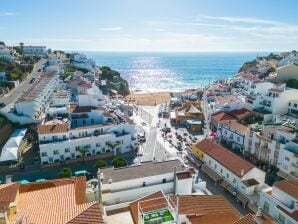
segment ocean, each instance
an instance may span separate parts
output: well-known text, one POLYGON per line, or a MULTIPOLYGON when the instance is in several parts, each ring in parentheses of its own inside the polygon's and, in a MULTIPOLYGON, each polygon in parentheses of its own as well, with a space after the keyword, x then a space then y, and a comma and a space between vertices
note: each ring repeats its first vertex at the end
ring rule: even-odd
POLYGON ((182 91, 187 89, 205 86, 216 80, 223 79, 234 76, 237 72, 244 62, 253 60, 258 56, 264 56, 268 54, 264 52, 259 53, 255 52, 233 52, 226 53, 220 52, 188 53, 177 53, 125 52, 82 52, 96 61, 97 65, 102 66, 104 65, 109 66, 113 69, 119 71, 122 77, 127 80, 131 91, 153 92, 164 91, 182 91))

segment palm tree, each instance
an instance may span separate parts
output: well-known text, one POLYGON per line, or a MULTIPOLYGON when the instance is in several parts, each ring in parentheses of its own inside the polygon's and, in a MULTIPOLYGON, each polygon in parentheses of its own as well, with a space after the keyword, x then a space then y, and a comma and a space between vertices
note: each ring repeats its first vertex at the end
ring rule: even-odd
POLYGON ((83 162, 85 157, 85 156, 88 151, 86 147, 85 146, 83 147, 79 147, 79 150, 78 150, 81 154, 83 158, 83 162))
POLYGON ((110 143, 112 142, 106 142, 106 144, 110 149, 114 151, 114 156, 116 156, 117 152, 117 150, 115 150, 118 145, 120 145, 120 142, 110 143))

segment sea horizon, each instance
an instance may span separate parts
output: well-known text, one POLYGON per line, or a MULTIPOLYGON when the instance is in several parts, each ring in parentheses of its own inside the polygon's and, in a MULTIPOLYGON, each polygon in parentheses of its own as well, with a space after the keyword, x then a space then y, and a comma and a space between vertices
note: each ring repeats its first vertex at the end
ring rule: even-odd
POLYGON ((95 60, 98 66, 108 66, 119 72, 123 78, 128 81, 131 92, 180 92, 189 89, 200 88, 208 85, 214 81, 229 78, 234 76, 245 62, 253 60, 258 56, 265 56, 272 52, 269 52, 195 52, 124 52, 80 51, 89 57, 95 60))

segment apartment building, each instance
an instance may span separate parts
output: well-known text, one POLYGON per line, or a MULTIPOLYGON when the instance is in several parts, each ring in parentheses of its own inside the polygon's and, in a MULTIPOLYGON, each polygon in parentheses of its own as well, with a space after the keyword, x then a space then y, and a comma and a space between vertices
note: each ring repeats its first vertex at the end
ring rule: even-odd
POLYGON ((220 142, 231 146, 232 149, 235 149, 242 153, 243 153, 243 150, 245 141, 245 137, 248 131, 248 127, 235 121, 231 121, 227 122, 221 123, 220 127, 217 131, 217 138, 220 142))
POLYGON ((38 80, 37 79, 28 90, 21 95, 18 99, 15 104, 15 108, 17 115, 21 116, 25 116, 30 118, 34 120, 40 120, 44 118, 44 114, 46 109, 49 105, 49 98, 59 82, 59 77, 57 69, 56 71, 48 72, 41 75, 38 80))
MULTIPOLYGON (((288 106, 289 102, 294 100, 298 100, 298 90, 296 89, 287 88, 284 83, 279 85, 275 85, 274 88, 270 88, 266 93, 267 94, 258 95, 254 98, 249 98, 251 99, 246 101, 250 108, 251 107, 253 111, 261 113, 264 113, 276 115, 282 115, 287 113, 288 111, 288 106)), ((271 116, 267 118, 271 119, 273 117, 271 116)))
POLYGON ((45 56, 46 54, 46 46, 23 46, 23 53, 27 56, 45 56))
POLYGON ((100 169, 98 178, 101 183, 99 187, 100 199, 104 205, 111 205, 133 201, 148 194, 161 190, 167 194, 174 193, 182 195, 192 193, 193 179, 195 173, 193 169, 189 170, 183 166, 183 164, 178 160, 171 160, 160 162, 151 161, 143 162, 137 165, 120 168, 106 168, 100 169))
POLYGON ((265 172, 259 169, 222 146, 209 139, 205 138, 197 144, 192 146, 191 147, 192 152, 199 159, 205 163, 202 167, 202 170, 208 175, 217 183, 219 183, 230 192, 237 197, 244 207, 247 205, 251 206, 255 206, 258 201, 258 192, 266 186, 265 181, 265 172))
POLYGON ((78 97, 77 95, 79 107, 80 106, 101 106, 105 104, 105 99, 103 95, 101 90, 93 83, 87 82, 85 82, 77 86, 78 97))
POLYGON ((296 119, 298 119, 298 100, 291 100, 293 101, 289 101, 288 106, 288 114, 292 117, 296 119))
POLYGON ((111 153, 115 155, 118 153, 124 153, 135 149, 136 138, 135 137, 135 126, 127 116, 120 116, 115 113, 109 113, 106 108, 98 107, 80 107, 77 105, 70 105, 69 110, 69 114, 70 120, 62 121, 53 120, 38 126, 37 128, 39 143, 41 163, 45 164, 64 161, 73 160, 87 156, 87 157, 107 153, 111 153), (82 153, 82 148, 84 149, 84 153, 82 153))
POLYGON ((263 190, 262 189, 260 200, 260 205, 264 212, 274 218, 278 223, 285 224, 294 224, 298 222, 298 181, 293 181, 283 180, 276 183, 272 186, 274 187, 269 187, 263 190))
POLYGON ((295 125, 291 123, 283 123, 285 124, 277 123, 265 123, 262 126, 258 125, 253 125, 250 129, 247 136, 245 144, 244 154, 251 156, 259 160, 278 167, 282 167, 281 159, 279 159, 281 152, 286 153, 291 147, 291 143, 296 137, 297 133, 297 129, 295 125))

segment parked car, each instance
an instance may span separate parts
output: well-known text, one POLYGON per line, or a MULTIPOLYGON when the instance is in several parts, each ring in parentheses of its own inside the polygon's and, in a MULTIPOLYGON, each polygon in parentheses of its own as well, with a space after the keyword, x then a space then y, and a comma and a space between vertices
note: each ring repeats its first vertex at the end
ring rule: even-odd
POLYGON ((2 108, 6 106, 6 104, 4 103, 0 103, 0 108, 2 108))

